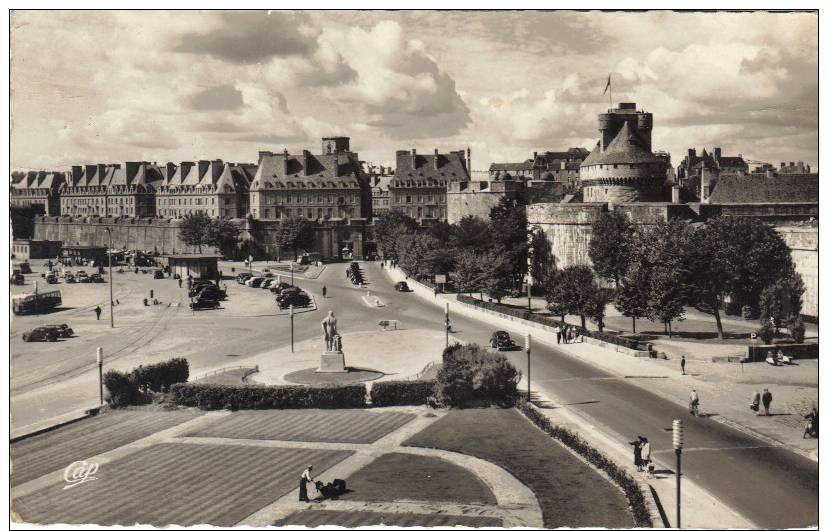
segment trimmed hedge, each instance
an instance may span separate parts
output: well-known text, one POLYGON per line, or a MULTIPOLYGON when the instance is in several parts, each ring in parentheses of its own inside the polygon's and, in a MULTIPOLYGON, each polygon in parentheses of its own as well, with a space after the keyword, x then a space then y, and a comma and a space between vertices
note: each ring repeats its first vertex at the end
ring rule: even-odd
POLYGON ((462 345, 454 344, 443 350, 443 363, 437 374, 434 390, 434 405, 453 407, 485 403, 490 404, 511 405, 518 396, 517 387, 521 374, 502 354, 488 352, 475 344, 462 345))
POLYGON ((653 525, 640 484, 625 470, 599 451, 591 446, 577 434, 568 429, 556 425, 525 401, 521 399, 516 407, 531 421, 542 430, 587 460, 590 464, 603 471, 622 489, 630 504, 635 522, 637 527, 652 527, 653 525))
POLYGON ((580 335, 594 338, 609 343, 618 345, 635 350, 644 350, 639 341, 634 340, 603 332, 594 331, 590 331, 577 325, 566 323, 548 316, 536 314, 526 310, 513 308, 492 302, 481 301, 465 295, 457 294, 457 301, 520 319, 526 320, 553 327, 564 325, 568 327, 573 327, 578 331, 580 335))
POLYGON ((107 371, 103 377, 103 382, 109 393, 107 400, 111 407, 115 408, 145 403, 149 401, 149 392, 167 392, 173 384, 187 382, 189 375, 189 364, 185 358, 174 358, 167 361, 149 365, 141 365, 128 373, 124 373, 114 370, 107 371))
POLYGON ((377 407, 401 405, 426 405, 428 398, 434 393, 435 380, 413 380, 411 381, 383 381, 375 382, 372 387, 370 393, 371 401, 372 405, 377 407))
POLYGON ((188 384, 173 384, 170 391, 174 403, 184 406, 196 407, 207 410, 224 409, 284 409, 307 408, 361 408, 365 406, 366 388, 365 384, 355 384, 339 386, 310 387, 306 386, 262 386, 188 383, 188 384))
POLYGON ((143 396, 138 389, 130 375, 114 370, 108 370, 103 376, 103 383, 107 390, 109 395, 105 400, 112 408, 118 408, 141 403, 143 400, 143 396))

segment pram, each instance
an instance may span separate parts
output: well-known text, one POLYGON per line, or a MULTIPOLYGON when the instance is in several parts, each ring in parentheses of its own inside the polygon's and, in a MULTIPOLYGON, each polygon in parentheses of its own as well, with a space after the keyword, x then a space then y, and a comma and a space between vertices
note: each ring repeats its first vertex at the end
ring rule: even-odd
POLYGON ((321 481, 316 481, 315 484, 317 491, 321 494, 324 499, 334 499, 346 492, 346 481, 341 479, 336 479, 332 482, 330 482, 326 485, 321 481))

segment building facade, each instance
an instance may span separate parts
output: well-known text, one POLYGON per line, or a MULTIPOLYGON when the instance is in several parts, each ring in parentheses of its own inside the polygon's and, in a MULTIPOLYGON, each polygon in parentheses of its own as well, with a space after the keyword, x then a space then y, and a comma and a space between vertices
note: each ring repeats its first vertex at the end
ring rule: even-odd
POLYGON ((577 147, 562 151, 548 151, 540 153, 534 151, 533 158, 517 163, 491 163, 489 170, 489 180, 509 179, 530 180, 540 180, 561 182, 571 187, 577 186, 580 166, 590 152, 584 148, 577 147))
POLYGON ((357 153, 351 152, 348 137, 323 138, 323 155, 314 155, 305 149, 300 156, 291 155, 286 149, 280 154, 264 151, 260 152, 258 166, 250 188, 250 213, 254 219, 268 220, 301 217, 314 220, 364 218, 371 216, 371 191, 368 176, 363 172, 357 153))
POLYGON ((61 211, 60 190, 67 180, 65 172, 49 171, 29 171, 27 172, 14 172, 12 175, 10 191, 10 207, 31 208, 43 215, 60 215, 61 211))
POLYGON ((73 166, 66 183, 60 189, 61 214, 79 216, 89 215, 127 217, 154 217, 156 213, 156 188, 163 180, 163 174, 156 164, 141 161, 122 164, 104 164, 80 166, 73 166))
POLYGON ((470 180, 468 169, 470 150, 441 153, 436 148, 433 154, 423 155, 417 153, 416 148, 409 151, 401 150, 396 152, 396 168, 394 176, 389 183, 390 197, 390 207, 418 220, 446 220, 448 215, 447 210, 447 191, 451 183, 466 182, 470 180))
POLYGON ((202 213, 211 217, 230 218, 242 218, 249 213, 249 188, 257 166, 250 164, 225 163, 219 159, 213 161, 202 160, 195 162, 182 162, 179 166, 169 162, 162 170, 164 177, 156 192, 156 211, 158 216, 168 218, 179 218, 188 214, 202 213))

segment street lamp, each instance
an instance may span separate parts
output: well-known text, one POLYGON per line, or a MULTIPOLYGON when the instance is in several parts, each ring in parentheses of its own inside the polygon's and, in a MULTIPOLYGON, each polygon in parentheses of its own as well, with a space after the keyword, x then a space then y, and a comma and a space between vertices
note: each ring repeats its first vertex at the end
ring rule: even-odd
POLYGON ((98 368, 99 376, 99 387, 100 405, 102 406, 104 402, 103 397, 102 367, 103 363, 103 355, 102 348, 98 346, 96 353, 96 359, 98 368))
POLYGON ((527 356, 527 394, 528 400, 531 404, 531 334, 527 333, 525 337, 525 345, 527 356))
POLYGON ((291 334, 291 351, 293 354, 294 350, 294 305, 291 304, 289 307, 290 326, 291 334))
POLYGON ((672 424, 672 443, 676 454, 677 466, 676 479, 677 483, 676 520, 676 527, 681 528, 681 492, 680 488, 681 472, 681 455, 683 444, 683 428, 681 420, 675 419, 672 424))
POLYGON ((290 263, 291 283, 291 287, 295 286, 294 285, 294 262, 291 261, 290 263))
POLYGON ((110 327, 114 329, 114 307, 113 286, 112 263, 112 235, 110 227, 105 227, 106 233, 107 231, 109 241, 108 254, 109 276, 110 300, 110 327))
POLYGON ((446 347, 450 346, 449 345, 449 341, 450 319, 449 308, 449 304, 447 301, 445 311, 445 316, 446 338, 446 347))

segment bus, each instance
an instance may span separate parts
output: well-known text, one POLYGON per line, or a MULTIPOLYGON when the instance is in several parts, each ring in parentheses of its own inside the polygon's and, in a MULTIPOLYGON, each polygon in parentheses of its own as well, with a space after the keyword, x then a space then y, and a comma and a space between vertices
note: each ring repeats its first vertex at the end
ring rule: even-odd
POLYGON ((62 301, 60 290, 54 290, 37 293, 16 295, 12 297, 12 309, 14 314, 39 313, 51 310, 61 305, 62 301))

